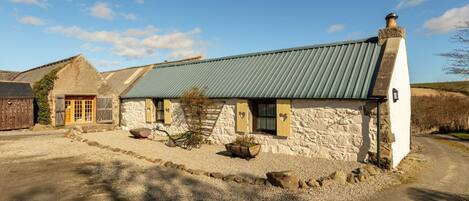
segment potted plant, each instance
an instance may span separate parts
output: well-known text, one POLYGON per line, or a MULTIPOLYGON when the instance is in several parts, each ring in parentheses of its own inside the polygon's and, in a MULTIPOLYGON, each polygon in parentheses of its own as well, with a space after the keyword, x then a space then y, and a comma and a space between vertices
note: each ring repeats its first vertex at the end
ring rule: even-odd
POLYGON ((261 146, 260 144, 256 142, 254 137, 245 135, 243 136, 237 137, 235 141, 231 143, 225 145, 226 150, 230 152, 233 156, 237 156, 243 158, 253 158, 259 154, 261 146))

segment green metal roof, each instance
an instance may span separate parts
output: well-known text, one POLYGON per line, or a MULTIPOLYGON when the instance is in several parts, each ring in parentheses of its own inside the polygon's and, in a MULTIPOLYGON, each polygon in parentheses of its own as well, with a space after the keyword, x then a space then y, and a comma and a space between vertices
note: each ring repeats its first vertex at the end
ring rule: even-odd
POLYGON ((290 98, 345 99, 367 99, 371 92, 374 78, 378 68, 383 47, 377 44, 377 37, 366 39, 278 50, 196 61, 180 64, 159 66, 153 69, 122 98, 142 98, 146 97, 177 98, 187 89, 193 87, 205 88, 208 96, 214 98, 290 98))

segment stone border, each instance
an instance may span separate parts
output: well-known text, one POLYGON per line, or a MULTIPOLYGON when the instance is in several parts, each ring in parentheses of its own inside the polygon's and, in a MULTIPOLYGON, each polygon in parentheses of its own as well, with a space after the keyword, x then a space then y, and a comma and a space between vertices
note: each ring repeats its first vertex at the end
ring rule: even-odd
MULTIPOLYGON (((209 172, 197 169, 189 169, 183 164, 179 164, 161 159, 148 157, 140 155, 134 152, 101 144, 95 141, 91 141, 83 138, 78 135, 79 132, 72 129, 67 134, 66 132, 65 137, 75 140, 79 142, 83 142, 89 145, 114 152, 122 153, 137 159, 145 160, 159 166, 179 170, 193 175, 210 177, 216 179, 228 182, 233 182, 245 184, 264 186, 276 186, 284 188, 284 186, 274 185, 267 178, 259 177, 248 177, 232 174, 225 175, 218 172, 209 172)), ((368 166, 365 168, 358 168, 347 174, 342 171, 337 171, 326 177, 322 177, 318 179, 312 178, 307 181, 298 180, 298 188, 304 189, 317 188, 328 185, 334 182, 337 182, 344 185, 347 182, 352 184, 365 181, 368 177, 378 175, 381 171, 380 169, 373 166, 368 166)), ((288 188, 291 190, 297 190, 295 189, 288 188)))

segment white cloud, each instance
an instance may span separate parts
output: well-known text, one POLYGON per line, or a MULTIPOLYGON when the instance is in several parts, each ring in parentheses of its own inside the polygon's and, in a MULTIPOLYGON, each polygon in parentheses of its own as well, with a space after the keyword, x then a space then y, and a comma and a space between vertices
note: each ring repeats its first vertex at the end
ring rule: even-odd
POLYGON ((173 58, 182 58, 195 55, 201 55, 199 50, 200 42, 193 37, 201 32, 201 30, 197 28, 187 32, 173 32, 165 34, 156 34, 157 28, 151 26, 141 29, 130 29, 121 32, 115 31, 88 31, 76 26, 67 27, 55 26, 47 29, 48 32, 62 34, 66 36, 79 39, 91 44, 96 43, 110 45, 112 54, 120 56, 129 59, 134 59, 148 57, 159 51, 164 51, 168 52, 167 56, 173 58))
POLYGON ((112 20, 114 16, 114 12, 113 11, 108 5, 108 4, 101 2, 96 2, 93 6, 89 8, 90 13, 88 13, 92 16, 108 20, 112 20))
POLYGON ((82 45, 81 48, 87 51, 92 52, 98 52, 103 50, 105 48, 97 46, 96 46, 90 43, 86 43, 82 45))
POLYGON ((118 61, 114 61, 116 60, 111 61, 107 60, 98 60, 96 63, 97 66, 100 67, 115 67, 115 66, 120 64, 122 62, 118 61))
POLYGON ((11 2, 16 3, 28 4, 37 6, 42 8, 46 8, 47 6, 47 1, 45 0, 11 0, 11 2))
POLYGON ((328 29, 327 32, 332 33, 338 32, 343 30, 345 27, 345 25, 341 24, 333 24, 335 25, 331 25, 328 29))
POLYGON ((442 15, 431 19, 425 22, 423 26, 432 33, 435 34, 441 34, 451 32, 455 30, 459 27, 463 25, 464 25, 464 23, 469 21, 469 3, 464 6, 459 8, 453 8, 448 10, 442 15))
POLYGON ((26 16, 24 17, 23 17, 19 19, 18 20, 19 23, 24 24, 36 26, 41 26, 45 24, 44 20, 41 19, 37 17, 31 16, 26 16))
POLYGON ((418 6, 419 5, 423 3, 425 1, 423 0, 402 0, 397 4, 396 9, 398 9, 412 7, 418 6))
POLYGON ((137 18, 137 16, 131 13, 122 13, 121 15, 124 19, 131 20, 136 20, 137 18))
POLYGON ((136 2, 136 3, 140 4, 144 4, 144 0, 135 0, 136 2))
POLYGON ((151 25, 150 25, 142 29, 129 29, 124 32, 125 37, 126 36, 135 37, 145 37, 150 36, 157 32, 158 30, 157 28, 151 25))

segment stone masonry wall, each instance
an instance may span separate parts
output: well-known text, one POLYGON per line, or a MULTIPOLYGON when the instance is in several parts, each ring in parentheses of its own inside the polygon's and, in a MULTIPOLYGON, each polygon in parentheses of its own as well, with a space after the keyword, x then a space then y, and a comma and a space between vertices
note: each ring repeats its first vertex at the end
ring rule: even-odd
MULTIPOLYGON (((292 101, 292 135, 285 139, 273 135, 257 133, 252 133, 255 137, 262 145, 262 151, 267 152, 342 160, 353 161, 362 161, 366 159, 369 150, 376 150, 376 130, 375 121, 363 112, 366 101, 347 101, 327 100, 323 101, 315 100, 302 100, 298 99, 292 101)), ((213 131, 210 140, 217 144, 224 144, 234 141, 239 134, 235 132, 235 115, 236 99, 225 99, 225 104, 213 131)), ((141 127, 151 128, 153 125, 145 123, 145 103, 144 99, 124 99, 121 106, 122 112, 122 124, 123 129, 129 129, 141 127)), ((186 126, 183 113, 178 100, 172 100, 173 112, 173 122, 170 126, 166 126, 159 123, 164 129, 173 134, 185 131, 186 126)))

